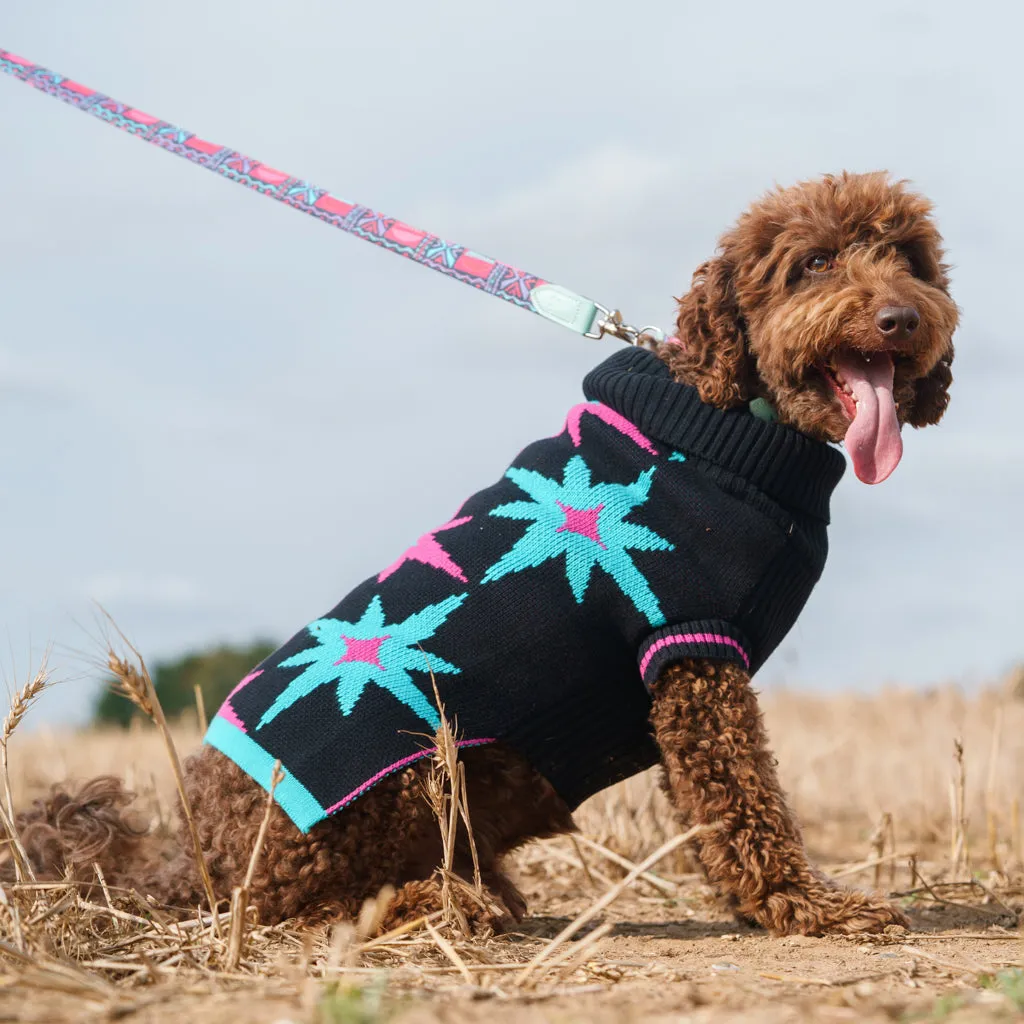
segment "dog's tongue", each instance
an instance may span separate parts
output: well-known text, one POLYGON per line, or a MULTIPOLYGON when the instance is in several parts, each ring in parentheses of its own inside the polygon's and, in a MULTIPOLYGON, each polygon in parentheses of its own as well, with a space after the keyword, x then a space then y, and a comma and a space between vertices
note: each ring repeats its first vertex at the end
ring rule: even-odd
POLYGON ((851 457, 856 475, 863 483, 874 484, 883 481, 892 473, 901 459, 903 447, 893 394, 894 365, 888 353, 875 353, 869 359, 858 353, 846 351, 837 359, 836 366, 854 395, 857 403, 856 415, 845 436, 845 443, 851 457))

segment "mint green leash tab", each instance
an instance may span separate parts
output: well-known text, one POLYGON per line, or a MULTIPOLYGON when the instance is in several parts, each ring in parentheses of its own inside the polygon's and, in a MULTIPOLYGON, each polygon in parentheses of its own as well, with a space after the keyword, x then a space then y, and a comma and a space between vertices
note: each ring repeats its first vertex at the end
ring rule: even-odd
POLYGON ((530 293, 530 299, 536 312, 555 323, 568 328, 584 336, 591 336, 593 327, 600 313, 598 304, 560 285, 546 283, 533 288, 530 293))

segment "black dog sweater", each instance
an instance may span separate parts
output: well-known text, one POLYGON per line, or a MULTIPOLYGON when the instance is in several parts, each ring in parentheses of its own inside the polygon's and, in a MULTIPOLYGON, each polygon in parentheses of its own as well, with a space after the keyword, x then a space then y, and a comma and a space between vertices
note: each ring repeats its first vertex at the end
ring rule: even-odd
POLYGON ((571 409, 561 433, 527 446, 497 483, 471 496, 450 521, 423 536, 393 563, 355 588, 324 616, 308 625, 237 684, 211 725, 206 739, 266 788, 278 758, 286 772, 275 799, 303 832, 357 798, 386 776, 430 753, 439 720, 430 674, 465 746, 501 741, 522 754, 573 808, 589 795, 656 762, 647 689, 667 664, 690 657, 731 660, 754 673, 789 631, 825 565, 829 498, 845 467, 842 454, 787 427, 757 419, 745 410, 720 411, 702 403, 695 388, 674 382, 664 362, 642 349, 620 350, 585 377, 586 402, 571 409))

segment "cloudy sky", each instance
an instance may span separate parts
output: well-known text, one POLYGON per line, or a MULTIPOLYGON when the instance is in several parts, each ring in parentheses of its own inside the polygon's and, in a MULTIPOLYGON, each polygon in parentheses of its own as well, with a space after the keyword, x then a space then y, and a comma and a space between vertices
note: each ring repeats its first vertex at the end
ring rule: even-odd
MULTIPOLYGON (((622 308, 635 321, 671 323, 672 301, 742 207, 768 187, 834 170, 887 168, 932 196, 954 266, 954 295, 962 307, 953 407, 941 426, 910 436, 896 476, 874 489, 847 475, 835 497, 830 565, 798 625, 762 672, 761 683, 833 688, 993 678, 1022 657, 1020 508, 1024 505, 1024 431, 1019 390, 1024 368, 1017 304, 1022 267, 1021 7, 1002 3, 861 2, 857 5, 527 0, 507 7, 456 0, 350 4, 308 0, 178 0, 173 4, 6 0, 0 8, 0 46, 314 183, 622 308)), ((151 661, 222 641, 287 637, 498 475, 523 443, 558 429, 586 370, 612 350, 423 270, 160 152, 2 76, 0 215, 0 674, 8 686, 20 683, 49 643, 62 684, 43 701, 35 721, 82 721, 98 685, 88 662, 99 654, 93 601, 101 602, 151 661)))

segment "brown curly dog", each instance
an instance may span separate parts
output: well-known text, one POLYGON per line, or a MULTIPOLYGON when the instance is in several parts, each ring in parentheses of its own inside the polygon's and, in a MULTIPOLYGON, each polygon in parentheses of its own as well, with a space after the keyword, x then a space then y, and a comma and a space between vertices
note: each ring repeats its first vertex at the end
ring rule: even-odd
MULTIPOLYGON (((658 351, 676 381, 696 387, 703 402, 718 409, 736 408, 759 398, 771 403, 781 424, 821 442, 846 442, 858 478, 875 483, 890 473, 901 455, 900 426, 937 424, 946 408, 958 311, 950 296, 940 240, 925 199, 881 174, 840 174, 774 191, 755 203, 723 237, 718 255, 699 268, 679 304, 678 339, 658 351)), ((650 686, 649 728, 660 750, 665 788, 683 823, 721 823, 698 839, 694 849, 710 883, 737 915, 777 934, 877 931, 907 919, 881 897, 841 888, 809 864, 795 818, 786 804, 748 672, 732 661, 691 658, 666 665, 650 686)), ((275 806, 252 892, 262 920, 353 918, 364 901, 389 884, 397 890, 384 927, 439 908, 440 892, 434 873, 441 856, 437 827, 422 791, 428 767, 421 761, 391 776, 304 834, 275 806)), ((172 905, 192 905, 204 900, 188 845, 167 859, 127 823, 130 798, 115 779, 101 778, 72 794, 62 791, 20 816, 18 825, 38 872, 56 876, 70 869, 87 882, 97 861, 112 885, 134 887, 172 905)), ((467 917, 479 924, 499 925, 498 912, 521 918, 525 902, 502 869, 503 857, 524 842, 573 830, 571 811, 549 782, 508 744, 463 749, 475 840, 485 884, 499 910, 466 904, 467 917)), ((266 791, 219 751, 207 745, 186 763, 187 789, 217 896, 226 898, 243 877, 266 804, 266 791)), ((469 878, 472 866, 467 838, 461 834, 454 868, 469 878)))

